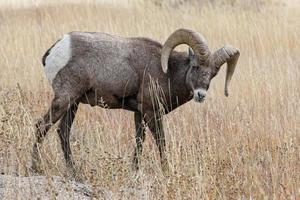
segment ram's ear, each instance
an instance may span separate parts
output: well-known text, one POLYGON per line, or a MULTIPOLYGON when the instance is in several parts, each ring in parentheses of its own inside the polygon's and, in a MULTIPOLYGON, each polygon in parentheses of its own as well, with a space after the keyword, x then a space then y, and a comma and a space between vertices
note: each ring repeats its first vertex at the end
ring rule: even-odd
POLYGON ((194 52, 190 46, 188 49, 189 61, 190 59, 190 61, 194 59, 194 52))

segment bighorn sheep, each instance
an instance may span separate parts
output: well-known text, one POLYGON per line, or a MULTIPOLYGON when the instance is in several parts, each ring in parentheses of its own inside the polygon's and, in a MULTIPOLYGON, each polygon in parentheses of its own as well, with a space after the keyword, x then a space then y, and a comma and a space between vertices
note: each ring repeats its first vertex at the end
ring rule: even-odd
POLYGON ((136 146, 133 161, 134 168, 139 169, 139 156, 142 152, 142 147, 145 136, 145 127, 141 124, 144 120, 153 136, 159 149, 162 167, 167 167, 167 160, 165 154, 165 138, 162 123, 162 112, 157 111, 162 106, 166 114, 193 98, 199 103, 204 100, 212 78, 216 75, 223 64, 227 61, 227 69, 225 87, 225 95, 228 96, 228 86, 234 71, 240 52, 235 48, 227 45, 211 54, 205 39, 200 33, 185 29, 179 29, 170 35, 164 45, 150 39, 141 37, 125 38, 105 33, 73 32, 67 34, 47 51, 43 58, 46 75, 52 85, 54 96, 50 109, 36 125, 36 141, 33 147, 33 170, 39 170, 40 159, 39 148, 52 124, 61 119, 58 131, 67 166, 74 172, 74 164, 69 143, 70 131, 79 103, 102 106, 104 101, 106 106, 111 109, 125 109, 134 112, 136 135, 136 146), (161 91, 158 99, 166 99, 166 101, 159 102, 153 101, 153 94, 150 89, 154 79, 161 91), (173 51, 178 44, 188 44, 190 53, 173 51))

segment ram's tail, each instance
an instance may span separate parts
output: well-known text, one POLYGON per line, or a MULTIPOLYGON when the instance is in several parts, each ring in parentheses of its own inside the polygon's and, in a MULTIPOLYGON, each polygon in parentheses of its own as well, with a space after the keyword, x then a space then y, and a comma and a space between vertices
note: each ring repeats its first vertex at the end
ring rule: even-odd
POLYGON ((46 59, 48 55, 49 55, 51 50, 61 39, 60 39, 54 43, 46 52, 43 56, 42 59, 42 63, 45 68, 46 65, 46 59))

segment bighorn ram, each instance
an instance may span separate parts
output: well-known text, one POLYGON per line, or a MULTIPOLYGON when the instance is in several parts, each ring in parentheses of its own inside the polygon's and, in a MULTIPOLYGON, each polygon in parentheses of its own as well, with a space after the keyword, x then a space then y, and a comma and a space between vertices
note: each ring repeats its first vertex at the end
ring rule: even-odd
POLYGON ((43 57, 46 75, 52 85, 54 96, 50 109, 36 125, 36 141, 33 147, 33 170, 39 170, 40 164, 39 148, 52 124, 61 119, 58 131, 64 155, 68 168, 74 172, 74 164, 69 143, 70 131, 79 103, 102 106, 104 100, 106 107, 113 109, 125 109, 134 112, 136 135, 136 146, 132 165, 138 170, 139 162, 139 156, 142 151, 142 145, 145 138, 145 127, 141 124, 144 120, 153 136, 159 149, 162 167, 168 166, 165 154, 165 138, 162 123, 162 112, 157 111, 163 107, 165 114, 192 99, 200 103, 204 100, 212 78, 216 75, 223 64, 227 61, 227 69, 225 87, 225 95, 228 96, 228 86, 234 71, 240 52, 235 48, 227 45, 211 54, 205 39, 200 33, 185 29, 179 29, 169 36, 164 45, 150 39, 141 37, 125 38, 105 33, 73 32, 67 34, 50 48, 43 57), (188 44, 190 53, 172 51, 178 44, 188 44), (160 91, 155 101, 151 89, 153 82, 160 87, 160 91))

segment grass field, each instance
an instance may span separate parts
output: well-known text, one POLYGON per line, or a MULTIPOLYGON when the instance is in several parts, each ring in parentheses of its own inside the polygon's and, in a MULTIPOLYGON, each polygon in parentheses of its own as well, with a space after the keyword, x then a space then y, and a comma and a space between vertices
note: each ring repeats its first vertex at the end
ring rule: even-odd
MULTIPOLYGON (((85 106, 81 106, 72 130, 72 148, 76 161, 88 183, 94 187, 103 187, 109 189, 122 199, 142 199, 133 192, 123 192, 125 187, 129 191, 140 191, 146 199, 300 199, 300 19, 300 1, 264 1, 228 0, 221 3, 195 5, 189 4, 171 6, 148 3, 141 1, 134 3, 118 3, 78 4, 52 5, 26 8, 0 7, 0 173, 12 175, 30 175, 28 169, 31 159, 30 153, 34 139, 34 123, 47 109, 52 98, 52 90, 44 75, 41 58, 45 51, 64 33, 76 30, 109 32, 125 36, 143 36, 150 37, 162 42, 175 30, 182 27, 193 29, 203 34, 208 41, 211 49, 215 50, 227 43, 240 49, 241 55, 230 88, 230 98, 223 97, 225 73, 224 68, 213 81, 206 102, 202 104, 190 102, 167 115, 164 119, 167 144, 167 154, 171 170, 168 176, 164 176, 160 168, 159 156, 154 141, 148 131, 142 158, 142 167, 138 174, 131 170, 131 161, 134 148, 134 126, 132 113, 120 110, 107 110, 85 106)), ((68 178, 57 134, 53 126, 47 137, 42 151, 45 175, 50 177, 56 175, 68 178)), ((16 192, 10 198, 17 198, 20 193, 16 192)))

